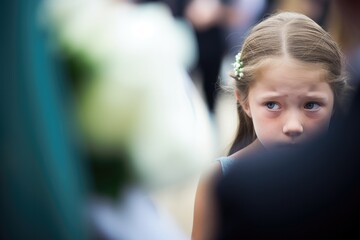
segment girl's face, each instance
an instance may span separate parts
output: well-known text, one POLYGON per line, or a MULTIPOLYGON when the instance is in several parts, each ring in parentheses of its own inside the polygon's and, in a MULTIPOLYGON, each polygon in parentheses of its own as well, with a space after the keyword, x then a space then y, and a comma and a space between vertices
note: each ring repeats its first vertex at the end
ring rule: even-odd
POLYGON ((273 146, 277 147, 293 145, 304 141, 319 133, 328 129, 329 123, 333 112, 334 100, 334 95, 329 85, 326 81, 326 71, 317 64, 305 64, 289 58, 284 57, 282 58, 272 59, 271 62, 263 66, 256 77, 254 84, 250 87, 247 101, 241 103, 248 116, 252 118, 257 137, 266 149, 273 146))

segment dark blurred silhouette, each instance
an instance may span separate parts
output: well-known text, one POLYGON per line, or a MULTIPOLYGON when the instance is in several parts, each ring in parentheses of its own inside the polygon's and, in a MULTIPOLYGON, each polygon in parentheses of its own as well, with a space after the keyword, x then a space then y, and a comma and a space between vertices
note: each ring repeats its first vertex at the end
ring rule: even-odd
POLYGON ((141 3, 163 3, 167 5, 170 9, 172 13, 175 18, 183 18, 184 16, 184 11, 186 6, 189 1, 190 0, 134 0, 134 2, 141 3))
MULTIPOLYGON (((358 140, 360 133, 360 93, 357 89, 351 104, 350 112, 343 118, 337 118, 333 123, 333 127, 328 134, 299 148, 281 152, 263 152, 243 159, 234 164, 234 168, 220 180, 215 192, 220 213, 219 218, 220 229, 217 239, 322 239, 327 238, 334 239, 358 239, 360 235, 358 230, 360 226, 360 210, 359 206, 360 198, 360 144, 358 140)), ((357 6, 352 6, 353 1, 337 1, 341 13, 345 15, 344 21, 351 25, 359 21, 359 15, 355 10, 357 6)), ((359 35, 355 32, 353 36, 360 40, 359 35)))

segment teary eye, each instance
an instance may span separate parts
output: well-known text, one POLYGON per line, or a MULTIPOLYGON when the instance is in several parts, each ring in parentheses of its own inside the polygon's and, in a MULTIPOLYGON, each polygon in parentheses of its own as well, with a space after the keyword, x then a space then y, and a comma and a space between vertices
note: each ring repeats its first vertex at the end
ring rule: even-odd
POLYGON ((272 110, 276 110, 280 108, 280 105, 275 102, 268 102, 265 104, 267 108, 272 110))
POLYGON ((305 104, 304 107, 305 109, 310 110, 317 110, 320 106, 321 105, 315 102, 309 102, 305 104))

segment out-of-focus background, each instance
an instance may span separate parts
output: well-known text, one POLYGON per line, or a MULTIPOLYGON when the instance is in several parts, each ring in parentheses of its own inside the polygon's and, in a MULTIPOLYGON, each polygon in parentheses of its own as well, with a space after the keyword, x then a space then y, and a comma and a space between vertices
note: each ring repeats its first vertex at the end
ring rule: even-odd
POLYGON ((227 153, 237 126, 235 99, 231 90, 232 63, 249 29, 263 18, 279 10, 305 13, 331 33, 344 52, 350 74, 358 76, 360 68, 360 47, 352 39, 352 27, 343 24, 333 0, 136 0, 5 0, 1 12, 1 124, 1 239, 86 239, 99 237, 114 239, 190 239, 194 199, 199 176, 214 159, 227 153))

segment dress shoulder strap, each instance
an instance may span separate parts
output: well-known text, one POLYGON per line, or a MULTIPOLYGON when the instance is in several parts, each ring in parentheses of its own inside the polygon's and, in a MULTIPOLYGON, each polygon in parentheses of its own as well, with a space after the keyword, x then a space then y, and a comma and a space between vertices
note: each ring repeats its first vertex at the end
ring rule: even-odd
POLYGON ((226 175, 229 171, 234 161, 232 158, 228 157, 220 157, 216 160, 219 161, 221 166, 223 176, 224 175, 226 175))

